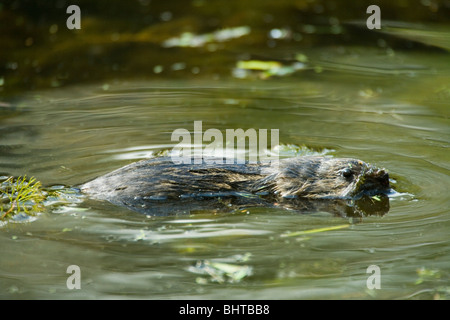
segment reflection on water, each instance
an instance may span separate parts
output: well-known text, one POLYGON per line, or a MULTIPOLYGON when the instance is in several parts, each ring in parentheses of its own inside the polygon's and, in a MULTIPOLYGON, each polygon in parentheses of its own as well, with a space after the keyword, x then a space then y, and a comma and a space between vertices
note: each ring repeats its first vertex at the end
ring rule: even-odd
POLYGON ((148 199, 142 198, 138 199, 132 204, 123 203, 122 206, 130 210, 151 216, 188 215, 203 213, 226 214, 224 213, 244 212, 250 208, 256 207, 260 207, 268 209, 272 208, 276 208, 280 210, 290 210, 299 214, 324 213, 326 212, 332 215, 343 217, 383 216, 389 212, 389 199, 387 195, 382 195, 371 197, 365 196, 356 200, 332 200, 282 199, 274 204, 272 199, 268 199, 250 194, 229 193, 227 194, 211 196, 210 195, 191 197, 184 197, 177 201, 173 200, 157 199, 148 199))

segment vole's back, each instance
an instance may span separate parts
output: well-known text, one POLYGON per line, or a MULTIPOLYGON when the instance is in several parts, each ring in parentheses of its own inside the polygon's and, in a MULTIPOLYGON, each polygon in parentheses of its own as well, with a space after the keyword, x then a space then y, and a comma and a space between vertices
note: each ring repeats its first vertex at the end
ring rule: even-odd
POLYGON ((301 157, 285 159, 276 162, 255 164, 243 164, 212 163, 211 159, 204 159, 203 163, 195 164, 193 160, 188 164, 175 164, 170 157, 160 157, 133 163, 81 185, 80 189, 91 197, 130 207, 163 205, 171 202, 189 198, 197 200, 244 195, 253 195, 257 197, 263 197, 270 202, 280 198, 328 199, 342 199, 355 197, 362 193, 374 194, 380 192, 387 192, 389 188, 389 180, 386 172, 356 159, 340 159, 321 157, 301 157))
POLYGON ((235 191, 249 191, 253 181, 263 178, 263 168, 267 169, 268 165, 246 164, 209 164, 205 163, 199 164, 175 164, 170 157, 162 157, 136 162, 97 178, 81 186, 81 190, 94 198, 107 200, 115 203, 121 199, 129 201, 137 197, 144 197, 151 200, 175 199, 180 197, 201 194, 217 195, 235 191))

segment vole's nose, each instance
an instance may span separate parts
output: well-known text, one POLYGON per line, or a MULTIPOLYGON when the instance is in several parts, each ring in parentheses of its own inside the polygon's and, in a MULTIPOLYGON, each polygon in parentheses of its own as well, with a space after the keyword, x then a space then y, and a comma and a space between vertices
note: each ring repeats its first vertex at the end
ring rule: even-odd
POLYGON ((377 173, 377 179, 382 186, 388 188, 389 188, 389 174, 383 169, 379 169, 377 173))

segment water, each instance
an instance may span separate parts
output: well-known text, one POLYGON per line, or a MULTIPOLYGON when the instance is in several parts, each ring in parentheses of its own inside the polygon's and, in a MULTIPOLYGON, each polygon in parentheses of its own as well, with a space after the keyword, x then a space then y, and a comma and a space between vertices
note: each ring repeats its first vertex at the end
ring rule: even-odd
POLYGON ((229 78, 214 80, 119 81, 76 86, 20 95, 6 103, 0 122, 0 170, 1 174, 34 176, 46 186, 58 185, 75 186, 134 161, 153 156, 176 145, 169 137, 175 129, 184 128, 193 132, 194 121, 201 120, 204 129, 280 129, 280 143, 299 145, 337 157, 354 157, 388 169, 397 195, 390 197, 390 211, 385 216, 368 216, 358 220, 335 217, 323 211, 305 214, 275 208, 251 208, 230 213, 203 212, 187 216, 150 217, 108 204, 76 197, 64 204, 54 204, 32 221, 7 223, 0 227, 0 297, 18 299, 105 299, 110 298, 193 299, 448 299, 450 295, 449 267, 450 263, 449 168, 449 67, 447 54, 421 55, 398 53, 384 69, 380 69, 376 58, 381 53, 348 48, 346 53, 333 55, 333 59, 319 59, 324 70, 306 70, 291 77, 255 81, 229 78), (248 273, 239 278, 203 273, 201 265, 206 262, 248 267, 248 273), (66 283, 69 276, 66 272, 69 265, 78 265, 81 271, 81 290, 68 290, 66 283), (381 274, 381 289, 369 289, 367 268, 372 265, 379 266, 381 274), (326 230, 295 236, 285 236, 290 232, 320 229, 326 230))

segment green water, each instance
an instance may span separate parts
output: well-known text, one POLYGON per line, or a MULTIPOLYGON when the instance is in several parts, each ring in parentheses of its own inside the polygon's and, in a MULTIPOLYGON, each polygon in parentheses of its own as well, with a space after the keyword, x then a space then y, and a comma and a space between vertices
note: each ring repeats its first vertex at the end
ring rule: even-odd
MULTIPOLYGON (((280 128, 280 142, 328 148, 334 156, 355 157, 387 168, 395 181, 393 185, 403 195, 390 199, 390 212, 382 217, 367 217, 347 228, 291 238, 282 237, 284 233, 347 224, 348 220, 323 213, 300 215, 290 211, 259 208, 228 214, 203 214, 178 217, 149 217, 106 204, 83 202, 54 207, 27 223, 11 223, 1 228, 2 258, 0 263, 3 298, 241 298, 389 298, 432 298, 436 295, 448 298, 449 228, 448 204, 448 122, 445 104, 430 107, 390 96, 363 98, 353 83, 340 83, 338 87, 327 82, 294 79, 287 81, 252 83, 243 87, 238 82, 194 83, 128 83, 112 86, 105 92, 101 86, 78 87, 31 95, 16 104, 22 112, 2 122, 9 129, 3 140, 2 170, 14 175, 26 174, 37 177, 46 185, 60 184, 75 185, 171 146, 170 135, 177 128, 193 129, 193 120, 202 120, 205 126, 222 130, 229 128, 280 128), (188 268, 203 260, 250 266, 253 274, 235 283, 218 283, 208 276, 195 274, 188 268), (74 264, 80 266, 82 274, 82 290, 71 290, 66 287, 66 267, 74 264), (374 264, 381 268, 381 290, 368 290, 366 268, 374 264), (419 268, 439 271, 439 276, 431 276, 419 284, 419 268), (238 255, 249 255, 247 262, 239 262, 238 255)), ((379 90, 391 91, 380 84, 379 90)))
MULTIPOLYGON (((34 176, 46 186, 60 185, 75 186, 134 161, 153 156, 176 145, 170 138, 174 129, 183 128, 193 132, 194 121, 202 121, 204 131, 213 127, 224 133, 228 129, 279 129, 279 143, 307 146, 312 151, 326 151, 331 156, 357 158, 387 169, 397 194, 390 198, 390 211, 383 216, 368 216, 358 220, 335 217, 325 211, 303 214, 276 208, 254 208, 228 213, 204 212, 188 216, 150 217, 105 203, 76 197, 64 204, 49 205, 46 210, 29 221, 12 220, 0 226, 0 298, 17 299, 301 299, 446 299, 450 297, 449 179, 450 111, 450 59, 444 45, 437 48, 399 48, 394 50, 382 45, 366 46, 354 44, 305 46, 290 43, 270 49, 271 59, 293 57, 299 52, 309 58, 306 67, 291 74, 263 79, 260 74, 235 74, 233 69, 251 50, 241 41, 232 50, 245 52, 216 72, 207 69, 218 62, 200 60, 195 52, 177 51, 178 62, 186 62, 182 77, 155 72, 154 65, 163 65, 167 71, 166 56, 150 64, 151 79, 106 76, 100 79, 36 90, 15 87, 10 95, 5 88, 0 111, 0 174, 34 176), (203 262, 248 266, 242 278, 216 278, 215 274, 201 273, 203 262), (66 269, 71 265, 80 266, 81 289, 68 290, 66 269), (373 264, 380 268, 381 289, 369 289, 367 268, 373 264), (289 232, 321 229, 325 231, 286 237, 289 232)), ((229 51, 210 54, 229 58, 229 51)), ((258 45, 253 52, 261 53, 264 47, 258 45)))

